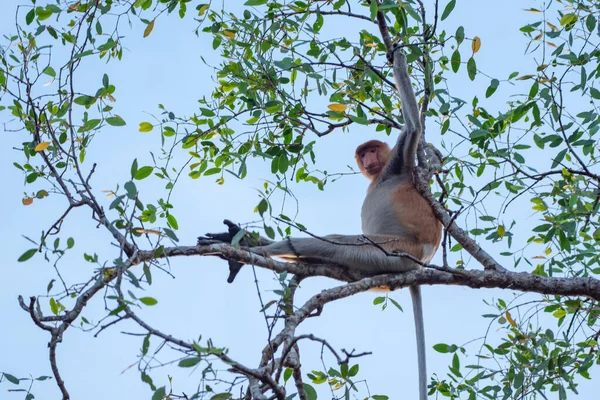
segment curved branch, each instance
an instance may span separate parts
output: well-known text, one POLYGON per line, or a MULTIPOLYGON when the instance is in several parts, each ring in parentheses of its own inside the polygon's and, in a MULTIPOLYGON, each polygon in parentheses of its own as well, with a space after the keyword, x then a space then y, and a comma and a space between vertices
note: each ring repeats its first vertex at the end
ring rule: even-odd
POLYGON ((184 246, 164 248, 161 255, 156 257, 152 251, 143 251, 139 253, 138 262, 149 261, 153 259, 180 256, 209 255, 220 254, 228 259, 258 266, 278 272, 287 272, 304 276, 323 276, 342 281, 352 283, 343 287, 350 291, 349 295, 382 286, 387 286, 393 289, 416 285, 454 285, 475 288, 498 288, 551 295, 580 296, 600 301, 600 280, 589 277, 546 277, 524 272, 510 272, 500 265, 470 238, 466 241, 460 235, 467 235, 453 223, 448 230, 459 242, 476 246, 472 254, 483 260, 482 264, 491 266, 483 271, 456 269, 432 265, 405 273, 379 275, 370 277, 363 273, 335 265, 311 263, 289 263, 259 256, 242 249, 237 249, 227 243, 218 243, 199 246, 184 246))

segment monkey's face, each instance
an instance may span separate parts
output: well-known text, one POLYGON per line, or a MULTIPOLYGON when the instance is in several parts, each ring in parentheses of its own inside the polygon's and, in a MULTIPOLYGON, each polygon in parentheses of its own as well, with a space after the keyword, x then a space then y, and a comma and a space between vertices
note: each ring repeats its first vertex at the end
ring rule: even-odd
POLYGON ((367 175, 371 177, 376 177, 381 171, 384 165, 382 160, 383 158, 380 153, 380 150, 378 146, 370 146, 361 150, 358 155, 364 169, 367 175))

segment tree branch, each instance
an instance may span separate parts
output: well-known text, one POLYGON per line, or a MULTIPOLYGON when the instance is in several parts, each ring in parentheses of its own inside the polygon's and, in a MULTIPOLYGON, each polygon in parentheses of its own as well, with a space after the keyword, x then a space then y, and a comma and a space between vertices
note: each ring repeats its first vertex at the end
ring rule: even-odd
POLYGON ((365 291, 381 286, 388 286, 394 289, 416 285, 454 285, 475 288, 494 288, 507 289, 551 295, 580 296, 600 301, 600 280, 589 277, 546 277, 524 272, 512 272, 505 269, 494 260, 469 237, 467 242, 460 235, 467 235, 453 223, 448 230, 458 242, 476 246, 474 253, 492 267, 482 271, 447 268, 431 265, 412 271, 404 273, 379 275, 370 277, 357 271, 352 271, 340 266, 327 264, 289 263, 260 256, 243 249, 237 249, 225 242, 199 246, 185 246, 164 248, 161 254, 157 258, 152 251, 141 251, 138 258, 139 262, 149 261, 153 259, 180 256, 207 255, 221 254, 228 259, 258 266, 278 272, 287 272, 304 276, 324 276, 346 282, 351 282, 352 294, 365 291))

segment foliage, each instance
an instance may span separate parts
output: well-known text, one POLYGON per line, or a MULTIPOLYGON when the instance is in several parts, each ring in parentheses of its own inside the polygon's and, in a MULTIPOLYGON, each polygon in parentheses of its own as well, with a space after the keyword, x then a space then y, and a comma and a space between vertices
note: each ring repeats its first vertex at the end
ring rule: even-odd
MULTIPOLYGON (((38 260, 38 250, 53 263, 76 249, 74 238, 61 236, 61 222, 80 206, 91 209, 95 221, 109 231, 121 248, 114 262, 86 252, 84 258, 99 269, 87 284, 66 284, 58 290, 48 283, 49 306, 21 304, 37 311, 39 322, 48 323, 63 315, 65 324, 52 325, 52 343, 73 322, 97 331, 80 314, 88 298, 103 292, 111 306, 107 318, 137 318, 129 306, 149 307, 159 300, 135 295, 127 288, 142 288, 152 284, 151 266, 157 264, 168 244, 177 244, 178 216, 185 213, 169 200, 179 180, 207 177, 222 186, 230 176, 243 179, 257 162, 268 162, 271 173, 260 192, 255 207, 269 238, 291 234, 290 217, 273 211, 280 208, 272 194, 293 192, 294 182, 314 184, 323 190, 337 176, 320 170, 315 150, 323 136, 363 124, 382 134, 397 136, 403 122, 386 54, 389 44, 381 33, 382 18, 394 42, 406 50, 426 125, 427 139, 440 144, 445 160, 432 185, 433 193, 481 245, 502 253, 504 263, 529 273, 549 277, 597 277, 600 273, 600 244, 598 148, 600 85, 600 4, 591 0, 560 0, 543 9, 530 8, 531 22, 520 29, 530 41, 525 55, 534 65, 504 77, 489 77, 477 68, 478 53, 486 44, 462 26, 441 25, 454 11, 455 1, 444 2, 437 11, 419 1, 315 1, 249 0, 239 9, 187 0, 85 1, 58 0, 44 4, 34 1, 18 10, 16 34, 7 36, 0 53, 1 112, 20 129, 23 145, 14 164, 23 173, 26 190, 23 205, 44 201, 51 196, 65 196, 69 205, 17 261, 38 260), (96 81, 81 85, 76 78, 80 66, 93 62, 119 63, 128 45, 124 21, 133 21, 134 34, 149 37, 166 17, 197 20, 196 35, 211 42, 223 61, 214 68, 214 88, 190 117, 161 106, 155 121, 127 121, 120 116, 110 75, 100 71, 96 81), (161 137, 162 149, 151 165, 139 165, 135 154, 125 183, 115 182, 111 202, 105 210, 92 187, 95 167, 87 160, 95 139, 108 127, 132 127, 161 137), (468 102, 452 94, 455 75, 468 78, 477 94, 468 102), (164 184, 164 196, 157 200, 146 199, 139 187, 146 180, 164 184), (136 239, 146 237, 153 256, 140 263, 136 239), (342 22, 356 25, 354 37, 336 36, 335 25, 342 22), (527 223, 512 217, 511 209, 528 207, 532 213, 527 223), (504 109, 487 106, 488 99, 509 93, 504 109), (174 168, 171 161, 180 155, 188 158, 183 168, 174 168)), ((467 347, 440 343, 433 348, 451 356, 448 378, 432 377, 430 395, 469 399, 545 398, 556 391, 560 400, 577 391, 577 379, 590 377, 591 366, 599 363, 598 342, 600 331, 598 300, 544 295, 532 303, 514 304, 497 299, 490 303, 494 313, 484 316, 504 326, 505 338, 499 343, 483 343, 476 364, 466 364, 467 347)), ((348 358, 337 367, 309 373, 294 386, 293 367, 287 368, 277 382, 287 388, 287 397, 318 398, 313 385, 330 385, 342 398, 358 390, 353 379, 366 374, 348 358)), ((235 363, 226 350, 198 340, 187 346, 181 341, 180 368, 203 366, 202 382, 213 380, 212 362, 235 363)), ((278 316, 291 313, 295 279, 282 274, 280 298, 266 305, 278 316)), ((190 398, 231 399, 241 382, 234 379, 227 393, 217 393, 207 384, 190 398)), ((141 378, 153 390, 153 399, 179 396, 154 382, 140 360, 141 378)), ((468 254, 457 238, 457 243, 444 242, 445 251, 458 255, 453 267, 468 268, 468 254)), ((151 338, 164 336, 141 321, 148 334, 143 341, 141 359, 147 358, 151 338)), ((3 377, 12 384, 19 380, 7 372, 3 377)))

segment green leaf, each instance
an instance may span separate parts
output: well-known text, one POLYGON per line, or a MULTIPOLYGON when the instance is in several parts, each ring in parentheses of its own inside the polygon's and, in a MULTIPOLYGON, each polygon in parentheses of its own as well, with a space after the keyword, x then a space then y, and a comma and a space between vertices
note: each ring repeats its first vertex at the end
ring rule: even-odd
POLYGON ((29 249, 18 258, 18 262, 23 262, 28 260, 33 257, 33 255, 39 250, 37 249, 29 249))
POLYGON ((451 64, 452 71, 456 73, 459 70, 461 62, 461 57, 460 53, 458 49, 456 49, 453 53, 450 60, 451 64))
POLYGON ((153 127, 153 126, 151 123, 147 122, 143 122, 138 125, 140 125, 139 130, 141 132, 148 132, 152 131, 153 127))
POLYGON ((144 166, 137 170, 137 171, 134 178, 137 180, 141 180, 146 178, 152 174, 154 167, 150 166, 144 166))
POLYGON ((118 116, 110 117, 106 118, 106 121, 109 125, 114 126, 122 126, 126 125, 126 122, 121 117, 117 115, 118 116))
POLYGON ((74 103, 79 105, 88 106, 94 103, 95 102, 95 98, 90 96, 84 95, 78 97, 73 100, 74 103))
POLYGON ((435 350, 440 353, 451 353, 456 351, 457 350, 457 346, 455 345, 450 345, 442 343, 440 343, 433 346, 434 350, 435 350))
POLYGON ((359 371, 359 365, 357 364, 351 367, 348 373, 349 378, 350 377, 353 377, 357 375, 359 371))
POLYGON ((321 13, 319 12, 317 12, 317 16, 314 24, 313 25, 313 29, 315 32, 319 32, 321 29, 323 25, 324 21, 324 19, 321 13))
POLYGON ((304 383, 303 382, 303 387, 305 391, 307 400, 316 400, 317 398, 317 394, 315 390, 311 385, 304 383))
POLYGON ((137 159, 134 159, 133 163, 132 161, 131 172, 131 176, 132 178, 135 177, 136 173, 137 173, 138 167, 137 159))
POLYGON ((470 57, 467 63, 467 70, 469 78, 473 81, 474 80, 477 73, 477 70, 476 63, 473 57, 470 57))
POLYGON ((219 393, 221 394, 217 394, 211 397, 210 400, 227 400, 232 398, 232 394, 230 393, 219 393))
POLYGON ((287 382, 292 375, 293 373, 293 369, 291 368, 286 368, 283 375, 284 381, 285 382, 287 382))
POLYGON ((20 380, 14 376, 10 374, 4 373, 3 372, 4 377, 10 382, 16 385, 18 385, 20 382, 20 380))
POLYGON ((352 115, 347 116, 354 122, 358 124, 364 125, 368 125, 369 123, 368 119, 360 117, 359 117, 352 115))
POLYGON ((537 79, 536 79, 530 89, 529 95, 529 99, 533 99, 537 94, 539 89, 539 85, 537 79))
POLYGON ((441 19, 443 21, 450 15, 454 8, 456 4, 456 2, 455 0, 451 0, 446 6, 442 14, 441 19))
POLYGON ((168 214, 167 217, 167 221, 169 225, 172 229, 177 230, 178 228, 178 223, 176 219, 172 214, 168 214))
POLYGON ((599 99, 600 101, 600 91, 598 89, 594 88, 590 88, 590 95, 595 99, 599 99))
POLYGON ((455 38, 457 42, 457 45, 459 45, 463 42, 465 37, 464 28, 463 26, 459 26, 455 34, 455 38))
POLYGON ((164 386, 155 391, 152 397, 152 400, 163 400, 166 394, 166 390, 164 386))
POLYGON ((31 9, 26 15, 26 19, 25 17, 26 23, 28 25, 30 25, 33 21, 35 17, 35 9, 31 9))
POLYGON ((487 130, 477 129, 475 130, 473 130, 469 135, 471 139, 478 139, 486 137, 489 133, 487 130))
POLYGON ((143 297, 139 299, 142 303, 148 306, 152 306, 157 304, 158 302, 157 300, 151 297, 143 297))
POLYGON ((250 6, 255 6, 262 5, 266 4, 268 0, 249 0, 243 5, 250 6))
POLYGON ((179 361, 178 365, 179 367, 186 368, 192 367, 198 364, 201 360, 201 358, 199 357, 190 357, 179 361))
POLYGON ((50 9, 39 7, 38 6, 35 10, 36 15, 38 16, 38 20, 41 21, 48 19, 51 15, 52 17, 52 10, 50 9))
POLYGON ((555 168, 556 167, 561 163, 565 156, 568 150, 566 147, 565 149, 561 150, 553 160, 553 162, 551 168, 555 168))
POLYGON ((137 195, 137 189, 134 182, 133 181, 129 181, 124 184, 124 185, 127 195, 128 198, 134 200, 137 195))
POLYGON ((375 305, 381 304, 381 303, 385 302, 386 297, 382 296, 377 296, 379 297, 374 298, 373 303, 375 305))
POLYGON ((265 232, 270 239, 274 239, 275 237, 275 233, 273 228, 265 225, 264 228, 265 232))
POLYGON ((370 8, 369 6, 370 12, 370 16, 371 20, 375 21, 377 16, 378 8, 378 1, 371 1, 370 8))
POLYGON ((499 85, 499 81, 496 79, 492 79, 490 83, 490 86, 487 88, 485 96, 488 98, 494 94, 499 85))
POLYGON ((563 15, 560 21, 561 26, 565 26, 567 25, 574 24, 578 19, 577 15, 573 13, 569 13, 571 14, 567 14, 563 15))
POLYGON ((70 236, 67 240, 67 246, 69 249, 74 247, 75 242, 73 238, 71 237, 70 236))
POLYGON ((51 67, 49 66, 44 69, 43 73, 52 77, 53 78, 55 78, 56 77, 56 73, 54 69, 51 67))
POLYGON ((596 25, 597 21, 594 15, 590 13, 587 17, 586 20, 586 26, 589 32, 592 32, 594 29, 596 25))

